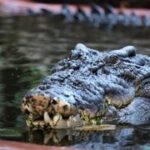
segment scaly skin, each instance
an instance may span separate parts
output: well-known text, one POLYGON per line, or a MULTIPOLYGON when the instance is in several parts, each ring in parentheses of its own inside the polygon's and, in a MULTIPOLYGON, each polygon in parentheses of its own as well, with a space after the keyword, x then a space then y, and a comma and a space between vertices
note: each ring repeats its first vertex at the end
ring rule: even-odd
POLYGON ((82 44, 77 44, 74 50, 71 51, 71 56, 57 63, 53 69, 51 75, 46 77, 39 85, 27 93, 23 99, 22 106, 22 111, 27 114, 27 125, 31 128, 37 129, 38 128, 44 129, 45 128, 72 128, 92 124, 98 124, 107 122, 116 124, 121 123, 126 123, 134 125, 150 124, 150 57, 144 55, 136 54, 136 49, 132 46, 128 46, 118 50, 104 52, 100 52, 89 48, 82 44))

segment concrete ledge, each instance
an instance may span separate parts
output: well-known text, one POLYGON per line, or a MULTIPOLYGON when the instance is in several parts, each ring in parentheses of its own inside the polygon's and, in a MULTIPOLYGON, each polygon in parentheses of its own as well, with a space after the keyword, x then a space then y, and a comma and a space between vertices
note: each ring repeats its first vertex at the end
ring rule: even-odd
POLYGON ((0 140, 0 150, 75 150, 74 148, 68 147, 69 148, 65 147, 61 147, 57 146, 58 147, 52 146, 45 146, 33 144, 31 144, 20 142, 14 142, 10 141, 0 140))

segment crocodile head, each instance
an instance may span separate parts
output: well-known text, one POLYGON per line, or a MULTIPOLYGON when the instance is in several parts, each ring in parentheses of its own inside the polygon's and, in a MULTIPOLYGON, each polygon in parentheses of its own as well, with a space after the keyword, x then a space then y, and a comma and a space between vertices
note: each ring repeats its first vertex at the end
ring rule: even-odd
POLYGON ((142 59, 135 59, 136 51, 133 46, 128 46, 121 49, 107 52, 100 52, 91 49, 82 44, 77 44, 75 48, 71 52, 71 56, 57 63, 52 70, 52 74, 44 79, 41 84, 31 90, 27 93, 23 99, 22 106, 21 105, 22 110, 27 116, 27 125, 31 128, 72 128, 89 124, 100 124, 102 119, 110 109, 113 105, 113 107, 118 108, 126 106, 132 101, 135 95, 135 89, 136 73, 131 72, 134 68, 135 72, 136 72, 138 63, 142 63, 142 59))

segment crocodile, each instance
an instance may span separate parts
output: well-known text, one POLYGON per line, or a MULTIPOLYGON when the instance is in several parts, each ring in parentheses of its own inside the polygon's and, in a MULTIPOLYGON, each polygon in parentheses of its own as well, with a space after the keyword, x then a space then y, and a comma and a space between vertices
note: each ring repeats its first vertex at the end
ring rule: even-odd
POLYGON ((39 85, 27 92, 22 101, 21 108, 26 117, 27 126, 32 129, 39 129, 52 128, 56 129, 71 128, 83 127, 87 125, 98 125, 108 123, 117 124, 129 124, 135 126, 150 124, 150 57, 142 54, 137 54, 137 49, 133 46, 127 46, 120 49, 114 50, 100 51, 89 48, 82 43, 78 43, 67 58, 59 61, 52 69, 50 75, 45 77, 39 85))

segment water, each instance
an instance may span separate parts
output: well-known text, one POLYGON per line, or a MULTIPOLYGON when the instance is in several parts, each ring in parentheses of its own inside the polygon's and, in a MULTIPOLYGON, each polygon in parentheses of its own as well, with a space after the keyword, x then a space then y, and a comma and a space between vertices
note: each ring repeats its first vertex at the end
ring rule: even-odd
POLYGON ((148 150, 150 142, 149 128, 138 127, 134 128, 129 126, 125 127, 119 127, 115 130, 111 131, 91 132, 67 131, 62 130, 56 131, 55 130, 42 132, 43 131, 27 132, 24 117, 20 110, 21 99, 27 91, 39 83, 45 76, 49 74, 51 67, 59 60, 67 56, 76 43, 81 42, 92 48, 103 50, 117 49, 127 45, 133 45, 138 48, 138 52, 149 55, 150 41, 150 32, 148 29, 132 28, 126 28, 114 29, 113 31, 109 31, 102 29, 95 29, 84 23, 79 25, 74 23, 67 25, 61 20, 44 16, 26 16, 22 17, 1 17, 0 20, 0 138, 3 139, 30 142, 41 144, 56 145, 73 145, 77 147, 87 148, 87 146, 92 149, 107 148, 117 149, 121 146, 126 146, 126 148, 144 148, 148 150))

